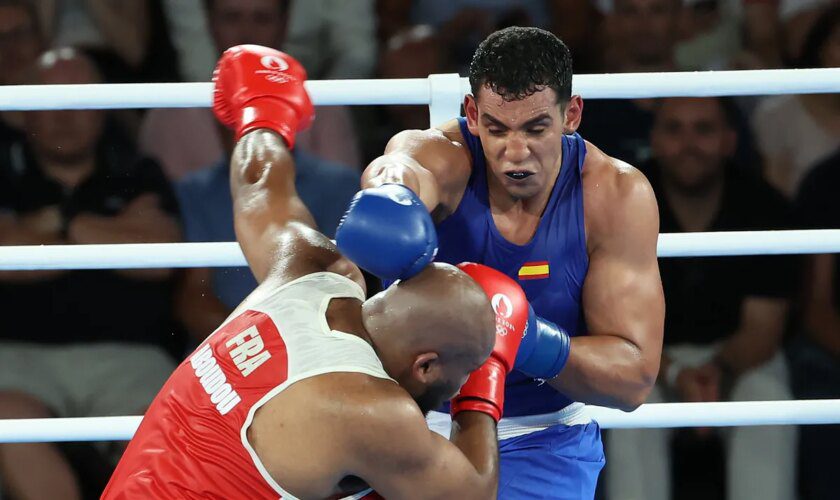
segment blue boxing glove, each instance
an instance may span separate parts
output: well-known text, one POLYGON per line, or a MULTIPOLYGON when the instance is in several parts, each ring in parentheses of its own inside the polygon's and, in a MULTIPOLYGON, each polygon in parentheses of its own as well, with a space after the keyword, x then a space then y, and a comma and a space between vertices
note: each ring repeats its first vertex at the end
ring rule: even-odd
POLYGON ((434 259, 438 249, 437 232, 427 208, 413 191, 400 184, 384 184, 378 187, 361 190, 354 196, 336 231, 335 240, 340 252, 363 269, 385 281, 410 278, 419 272, 434 259))
POLYGON ((537 316, 529 303, 528 320, 526 330, 521 342, 515 363, 514 368, 534 378, 549 379, 558 375, 564 367, 568 358, 570 350, 570 335, 554 323, 537 316))

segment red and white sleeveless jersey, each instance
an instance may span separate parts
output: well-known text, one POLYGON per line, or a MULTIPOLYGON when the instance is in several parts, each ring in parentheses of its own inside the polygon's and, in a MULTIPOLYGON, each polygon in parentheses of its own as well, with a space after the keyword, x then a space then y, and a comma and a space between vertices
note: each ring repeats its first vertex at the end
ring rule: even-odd
MULTIPOLYGON (((277 288, 260 287, 246 299, 224 324, 206 339, 174 372, 155 398, 102 495, 102 499, 208 499, 294 498, 271 478, 248 441, 247 431, 257 409, 292 384, 305 378, 332 372, 356 372, 389 379, 372 347, 359 337, 330 329, 324 316, 331 298, 365 298, 362 290, 355 282, 336 274, 323 272, 305 276, 277 288)), ((365 491, 352 498, 363 498, 365 491)))

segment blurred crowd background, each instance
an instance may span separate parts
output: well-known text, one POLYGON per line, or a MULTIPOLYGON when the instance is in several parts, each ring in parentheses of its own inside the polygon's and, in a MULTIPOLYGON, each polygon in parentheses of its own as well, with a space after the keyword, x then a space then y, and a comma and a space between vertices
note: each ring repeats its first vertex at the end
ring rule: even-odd
MULTIPOLYGON (((208 81, 218 55, 228 47, 246 42, 279 48, 300 59, 312 79, 404 78, 454 72, 464 75, 473 51, 486 34, 509 25, 536 26, 555 32, 572 49, 575 73, 840 67, 840 1, 827 0, 0 0, 0 85, 31 84, 208 81)), ((0 112, 0 245, 117 243, 234 240, 227 174, 232 137, 216 123, 209 109, 0 112)), ((247 268, 182 270, 135 270, 0 272, 0 418, 141 414, 170 372, 256 285, 247 268)), ((662 232, 840 227, 840 93, 830 94, 683 99, 585 100, 581 134, 604 151, 643 170, 658 195, 662 232)), ((677 368, 661 376, 650 402, 840 398, 840 267, 834 254, 800 257, 685 258, 660 260, 667 305, 665 353, 677 368), (709 352, 724 347, 734 354, 736 370, 726 373, 706 362, 709 352)), ((598 496, 610 499, 773 498, 838 499, 840 426, 831 426, 621 431, 606 435, 608 463, 598 496)), ((319 107, 314 127, 301 135, 295 152, 298 189, 325 234, 331 234, 359 183, 360 173, 398 130, 428 127, 428 108, 421 106, 319 107)), ((98 498, 122 444, 0 445, 1 498, 42 498, 44 482, 64 488, 66 498, 98 498)))

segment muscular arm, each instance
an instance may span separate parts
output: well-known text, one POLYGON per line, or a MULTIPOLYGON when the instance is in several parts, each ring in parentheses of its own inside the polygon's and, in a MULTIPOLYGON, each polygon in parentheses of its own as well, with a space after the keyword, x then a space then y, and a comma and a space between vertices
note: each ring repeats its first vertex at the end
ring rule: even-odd
MULTIPOLYGON (((462 146, 449 139, 441 130, 431 129, 426 131, 412 130, 399 133, 390 140, 383 155, 372 161, 364 171, 361 181, 361 188, 371 188, 387 183, 395 183, 402 184, 414 191, 432 213, 440 209, 450 213, 456 207, 470 174, 470 160, 462 146)), ((451 124, 447 124, 444 128, 451 128, 451 124)))
POLYGON ((479 499, 495 498, 498 480, 498 450, 495 421, 483 413, 468 411, 460 413, 455 417, 449 441, 428 429, 422 414, 413 402, 404 397, 397 402, 389 401, 387 411, 375 411, 366 415, 371 417, 363 427, 367 430, 357 435, 354 446, 356 463, 352 467, 353 474, 363 479, 381 495, 386 498, 403 498, 446 499, 450 498, 479 499))
POLYGON ((583 308, 590 335, 572 338, 569 360, 560 375, 548 383, 574 400, 628 410, 632 410, 643 403, 655 381, 659 366, 662 344, 664 317, 664 300, 656 255, 658 232, 658 212, 654 195, 646 179, 636 170, 624 165, 616 176, 604 182, 590 183, 585 195, 590 247, 590 265, 583 287, 583 308))
POLYGON ((328 238, 314 229, 316 221, 298 196, 295 187, 294 161, 282 138, 271 130, 261 129, 247 134, 236 144, 231 160, 230 179, 237 239, 258 282, 262 282, 271 272, 286 281, 318 271, 329 271, 344 275, 357 282, 364 288, 364 280, 358 268, 340 255, 328 238))

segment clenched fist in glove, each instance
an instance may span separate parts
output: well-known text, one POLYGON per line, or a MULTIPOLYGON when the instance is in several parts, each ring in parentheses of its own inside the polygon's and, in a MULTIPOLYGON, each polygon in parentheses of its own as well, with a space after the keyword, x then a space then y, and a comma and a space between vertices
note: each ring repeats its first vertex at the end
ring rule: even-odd
POLYGON ((236 141, 250 131, 261 128, 271 129, 283 137, 289 148, 293 147, 296 133, 308 127, 314 116, 314 108, 304 87, 306 73, 300 63, 287 54, 277 50, 255 45, 239 45, 226 50, 218 62, 213 75, 214 89, 213 112, 222 123, 234 129, 236 141))

